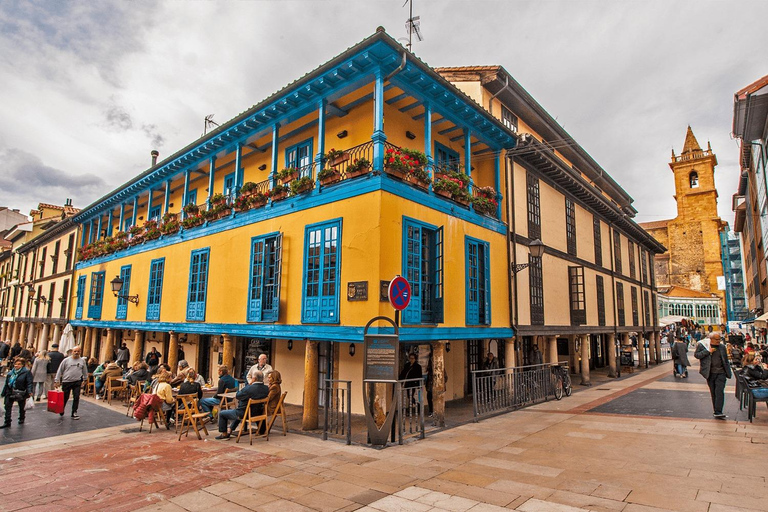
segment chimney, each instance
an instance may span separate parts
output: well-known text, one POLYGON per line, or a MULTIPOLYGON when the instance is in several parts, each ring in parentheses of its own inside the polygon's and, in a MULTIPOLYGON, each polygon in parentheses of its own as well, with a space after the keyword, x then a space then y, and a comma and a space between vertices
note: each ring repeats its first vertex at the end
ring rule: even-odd
POLYGON ((70 207, 72 206, 72 199, 70 198, 66 198, 65 205, 65 206, 70 207))
POLYGON ((156 165, 158 156, 159 156, 159 152, 157 150, 152 150, 151 152, 152 164, 151 164, 153 168, 156 165))

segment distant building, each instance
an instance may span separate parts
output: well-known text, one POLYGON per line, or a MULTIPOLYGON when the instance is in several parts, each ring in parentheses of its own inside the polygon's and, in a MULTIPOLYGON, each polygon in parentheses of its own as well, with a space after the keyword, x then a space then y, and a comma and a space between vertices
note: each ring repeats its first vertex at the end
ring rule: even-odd
POLYGON ((24 222, 28 222, 29 218, 25 215, 21 214, 18 209, 9 209, 8 207, 0 206, 0 233, 6 232, 15 226, 24 222))
POLYGON ((669 321, 668 317, 682 317, 693 320, 702 327, 711 327, 716 330, 723 323, 718 296, 714 294, 692 290, 675 286, 660 286, 658 290, 659 310, 659 316, 662 322, 669 321))
POLYGON ((741 238, 738 233, 731 231, 721 231, 721 249, 725 281, 726 301, 726 311, 727 317, 730 321, 739 322, 747 319, 749 315, 749 309, 747 306, 744 285, 744 279, 741 246, 741 238))
POLYGON ((655 255, 656 283, 659 288, 673 286, 716 295, 720 300, 721 317, 726 316, 725 289, 719 289, 718 278, 723 278, 723 266, 721 254, 720 235, 728 225, 718 216, 717 207, 718 194, 715 188, 714 175, 717 159, 708 143, 706 150, 701 149, 689 125, 681 154, 676 156, 673 149, 670 166, 675 178, 675 199, 677 203, 677 217, 673 219, 639 224, 668 249, 665 253, 655 255))

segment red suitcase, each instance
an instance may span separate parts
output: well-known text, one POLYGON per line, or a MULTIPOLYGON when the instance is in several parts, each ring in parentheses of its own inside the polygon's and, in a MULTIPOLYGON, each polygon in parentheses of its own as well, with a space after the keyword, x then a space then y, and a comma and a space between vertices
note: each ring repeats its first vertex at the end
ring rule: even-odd
POLYGON ((64 395, 63 391, 54 390, 50 390, 47 395, 47 409, 49 412, 58 413, 60 414, 64 412, 64 395))

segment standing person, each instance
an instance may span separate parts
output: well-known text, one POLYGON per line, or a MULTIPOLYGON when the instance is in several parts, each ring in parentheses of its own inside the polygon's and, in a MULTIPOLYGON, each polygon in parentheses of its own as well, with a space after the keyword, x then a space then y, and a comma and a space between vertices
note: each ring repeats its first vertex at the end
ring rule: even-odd
POLYGON ((420 387, 423 374, 422 368, 418 362, 416 354, 412 352, 408 356, 409 361, 402 370, 399 375, 398 380, 410 380, 403 385, 407 390, 408 404, 404 404, 404 408, 408 408, 409 406, 416 405, 416 388, 420 387), (413 379, 419 379, 418 381, 413 379))
POLYGON ((124 370, 122 371, 127 371, 129 360, 130 362, 130 352, 127 347, 126 343, 122 343, 121 347, 118 349, 116 363, 124 370))
MULTIPOLYGON (((72 407, 71 418, 75 420, 79 419, 77 412, 79 404, 81 385, 88 380, 87 362, 84 358, 80 357, 81 349, 78 345, 72 349, 72 355, 63 360, 55 377, 55 383, 56 387, 61 386, 64 393, 64 406, 65 408, 71 392, 73 396, 73 403, 72 407)), ((59 414, 63 417, 64 411, 59 414)))
POLYGON ((146 355, 145 361, 148 365, 150 369, 150 373, 153 374, 156 372, 162 358, 162 354, 158 352, 156 347, 153 347, 151 351, 146 355))
POLYGON ((39 351, 37 354, 32 366, 32 371, 35 395, 36 395, 36 401, 40 401, 44 390, 47 377, 47 369, 49 361, 46 351, 39 351))
POLYGON ((688 378, 688 371, 687 369, 690 365, 687 353, 688 353, 688 344, 681 338, 678 339, 673 346, 672 353, 673 360, 677 368, 677 374, 682 378, 688 378))
POLYGON ((719 333, 714 332, 709 335, 708 342, 704 339, 698 343, 694 356, 700 360, 700 374, 706 379, 710 389, 713 406, 713 416, 718 419, 723 419, 727 418, 723 411, 725 396, 724 392, 727 379, 732 377, 732 373, 724 345, 720 343, 721 339, 719 333))
POLYGON ((13 346, 10 351, 10 359, 14 361, 15 364, 15 358, 21 353, 22 349, 20 342, 17 341, 13 346))
MULTIPOLYGON (((498 360, 497 360, 492 352, 487 353, 487 357, 483 363, 483 370, 498 370, 499 366, 498 360)), ((492 373, 495 377, 496 372, 492 373)))
POLYGON ((251 367, 248 372, 248 375, 252 377, 253 373, 260 371, 263 375, 266 380, 268 375, 274 369, 268 363, 268 359, 266 354, 260 354, 258 358, 257 364, 251 367))
POLYGON ((45 383, 45 389, 46 395, 49 390, 53 389, 55 377, 59 369, 60 365, 65 358, 64 354, 58 351, 59 345, 54 343, 47 355, 49 360, 47 367, 47 375, 45 383))
MULTIPOLYGON (((215 438, 218 440, 228 440, 237 428, 240 422, 245 415, 246 408, 250 399, 258 400, 268 397, 269 389, 263 382, 264 377, 262 371, 256 371, 247 375, 248 385, 239 390, 236 395, 238 405, 235 410, 226 410, 220 411, 218 419, 218 428, 220 435, 215 438), (228 421, 232 421, 231 425, 228 421)), ((259 404, 256 406, 252 406, 251 414, 256 415, 260 415, 263 411, 263 405, 259 404)))
MULTIPOLYGON (((543 355, 539 348, 537 344, 533 344, 531 361, 533 365, 543 365, 543 355)), ((496 363, 498 368, 498 360, 496 363)))
POLYGON ((7 360, 10 353, 10 346, 9 342, 5 341, 0 341, 0 375, 3 374, 6 367, 10 366, 10 362, 7 360))
POLYGON ((13 404, 17 402, 19 409, 19 418, 18 423, 23 424, 25 420, 25 402, 28 397, 32 396, 33 379, 32 374, 28 368, 26 368, 25 361, 21 358, 17 357, 14 361, 13 369, 9 373, 0 396, 4 397, 5 416, 4 421, 0 428, 6 428, 10 426, 11 422, 11 417, 13 404))

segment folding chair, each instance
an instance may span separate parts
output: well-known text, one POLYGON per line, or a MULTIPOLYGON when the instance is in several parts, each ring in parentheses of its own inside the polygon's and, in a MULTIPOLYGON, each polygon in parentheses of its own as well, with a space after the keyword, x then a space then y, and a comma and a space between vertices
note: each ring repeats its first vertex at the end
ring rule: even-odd
POLYGON ((282 423, 283 435, 286 436, 287 434, 287 425, 286 414, 284 408, 284 400, 288 392, 283 392, 274 411, 270 417, 268 422, 267 429, 267 438, 268 440, 268 435, 279 413, 282 423))
POLYGON ((126 416, 130 417, 135 406, 135 404, 141 394, 144 387, 146 381, 138 381, 134 386, 130 388, 130 395, 128 401, 128 406, 126 416))
POLYGON ((244 417, 241 421, 236 441, 238 444, 244 429, 247 427, 251 446, 253 439, 253 429, 256 428, 256 437, 265 437, 268 441, 268 429, 266 428, 267 418, 266 408, 269 398, 259 399, 260 400, 249 399, 244 417), (260 403, 262 410, 261 414, 252 414, 252 407, 257 407, 260 403), (264 434, 260 434, 259 431, 262 426, 266 429, 264 434))
POLYGON ((208 417, 208 413, 201 413, 198 408, 196 395, 179 395, 178 398, 183 406, 182 413, 182 422, 178 429, 180 442, 182 435, 188 436, 190 428, 193 428, 199 440, 203 440, 200 434, 200 427, 205 432, 206 436, 209 435, 203 420, 208 417))
POLYGON ((113 377, 108 380, 106 389, 107 395, 108 404, 111 405, 111 400, 114 394, 124 398, 128 390, 127 383, 118 378, 113 377))
MULTIPOLYGON (((154 413, 152 421, 149 421, 149 433, 151 433, 153 425, 157 429, 159 429, 158 418, 163 425, 167 421, 164 413, 162 409, 162 404, 158 408, 153 410, 154 413)), ((144 419, 142 419, 140 425, 139 431, 142 431, 144 419)))
POLYGON ((89 373, 84 392, 84 396, 88 396, 90 395, 95 397, 95 379, 93 373, 89 373))
MULTIPOLYGON (((226 410, 231 409, 231 407, 234 403, 234 399, 229 399, 225 396, 222 396, 220 402, 219 406, 219 410, 226 410)), ((224 390, 224 394, 226 394, 239 391, 236 388, 229 388, 224 390)))

